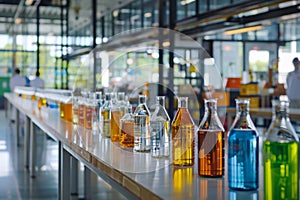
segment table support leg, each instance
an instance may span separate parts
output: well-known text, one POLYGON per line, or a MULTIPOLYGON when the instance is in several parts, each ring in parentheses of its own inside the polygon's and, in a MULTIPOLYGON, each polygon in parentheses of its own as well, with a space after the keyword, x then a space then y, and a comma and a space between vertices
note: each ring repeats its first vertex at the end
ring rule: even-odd
POLYGON ((33 178, 35 178, 35 174, 36 158, 36 131, 35 126, 33 122, 31 122, 30 125, 30 146, 29 144, 30 148, 30 176, 33 178))
POLYGON ((16 109, 16 139, 17 145, 19 148, 20 144, 20 113, 18 109, 16 109))
POLYGON ((91 173, 90 169, 85 166, 84 167, 84 199, 86 200, 90 200, 91 198, 91 173))
POLYGON ((61 199, 66 200, 70 199, 71 195, 70 188, 70 174, 71 176, 70 169, 71 166, 70 161, 71 156, 60 144, 61 158, 61 172, 60 176, 62 180, 60 185, 61 187, 61 191, 60 196, 61 194, 61 199))
POLYGON ((30 156, 29 152, 30 144, 30 127, 31 121, 29 117, 27 116, 26 115, 25 122, 25 130, 24 147, 24 157, 25 165, 26 169, 29 169, 29 162, 30 156))
POLYGON ((78 160, 76 158, 72 157, 71 158, 71 191, 72 199, 74 199, 74 200, 78 198, 78 171, 79 169, 78 164, 78 160))

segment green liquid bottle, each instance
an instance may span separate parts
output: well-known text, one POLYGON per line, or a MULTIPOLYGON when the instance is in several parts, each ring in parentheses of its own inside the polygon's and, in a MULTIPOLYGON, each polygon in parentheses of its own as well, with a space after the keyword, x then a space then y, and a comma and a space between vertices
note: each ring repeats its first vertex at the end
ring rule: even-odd
POLYGON ((297 135, 292 125, 288 116, 288 111, 289 103, 286 101, 272 101, 273 107, 273 119, 271 124, 266 134, 266 139, 264 142, 264 200, 281 200, 285 199, 294 200, 298 199, 299 193, 299 189, 298 158, 299 148, 298 144, 299 140, 297 135))

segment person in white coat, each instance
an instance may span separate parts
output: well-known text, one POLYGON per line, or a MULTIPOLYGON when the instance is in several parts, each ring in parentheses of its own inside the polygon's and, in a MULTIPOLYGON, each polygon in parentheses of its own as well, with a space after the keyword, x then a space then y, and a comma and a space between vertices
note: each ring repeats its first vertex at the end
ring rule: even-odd
POLYGON ((45 88, 45 84, 44 80, 40 78, 40 74, 39 71, 36 71, 36 75, 35 79, 31 80, 30 82, 30 86, 36 88, 40 88, 44 89, 45 88))
POLYGON ((17 68, 16 67, 14 74, 14 75, 10 80, 10 88, 11 92, 13 92, 15 87, 18 86, 26 86, 26 79, 25 77, 20 75, 20 70, 17 68))
POLYGON ((286 82, 287 86, 287 95, 290 101, 290 107, 293 108, 300 108, 300 95, 299 91, 300 83, 300 62, 298 58, 297 57, 293 59, 293 63, 295 68, 294 71, 288 73, 286 82))
MULTIPOLYGON (((13 92, 16 86, 26 86, 26 79, 25 77, 20 75, 20 71, 17 67, 14 72, 14 76, 10 79, 10 88, 11 92, 13 92)), ((16 111, 14 107, 12 108, 11 117, 11 121, 13 124, 16 118, 16 111)), ((21 119, 23 118, 21 117, 20 117, 21 119)))

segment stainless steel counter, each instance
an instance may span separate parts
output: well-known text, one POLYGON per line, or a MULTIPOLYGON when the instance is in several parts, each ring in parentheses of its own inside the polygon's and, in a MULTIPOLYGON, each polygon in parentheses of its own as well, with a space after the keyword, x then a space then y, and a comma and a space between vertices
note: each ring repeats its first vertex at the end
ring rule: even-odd
MULTIPOLYGON (((61 179, 58 186, 61 194, 60 199, 70 199, 70 193, 74 192, 74 188, 72 188, 72 178, 76 180, 76 172, 72 167, 71 159, 76 159, 83 163, 87 169, 87 178, 90 170, 94 172, 130 199, 136 198, 145 199, 248 199, 263 199, 263 193, 262 176, 260 176, 260 186, 258 191, 245 192, 239 191, 229 191, 227 184, 227 177, 219 178, 203 178, 198 176, 197 171, 197 164, 192 168, 176 168, 172 166, 169 159, 156 159, 151 157, 150 153, 138 153, 123 149, 116 143, 112 143, 109 138, 104 138, 98 134, 59 118, 58 110, 43 107, 39 112, 37 106, 30 100, 23 99, 13 94, 4 94, 7 100, 22 113, 26 115, 32 127, 33 124, 39 127, 47 134, 58 142, 60 147, 59 162, 61 179)), ((34 158, 32 158, 34 150, 35 139, 33 128, 31 128, 29 133, 26 134, 25 139, 30 150, 30 156, 25 153, 31 161, 24 161, 30 164, 31 174, 34 175, 34 158)), ((262 165, 260 165, 260 174, 262 174, 262 165)), ((88 191, 88 181, 86 189, 88 191)), ((87 197, 89 192, 86 192, 87 197)))

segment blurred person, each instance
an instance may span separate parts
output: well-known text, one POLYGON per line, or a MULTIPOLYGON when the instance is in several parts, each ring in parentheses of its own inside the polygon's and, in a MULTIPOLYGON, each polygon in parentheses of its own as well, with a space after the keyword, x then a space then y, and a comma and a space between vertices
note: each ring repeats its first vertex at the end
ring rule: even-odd
POLYGON ((40 88, 44 89, 45 88, 45 84, 44 80, 40 78, 40 74, 39 71, 36 71, 35 75, 35 79, 31 80, 30 82, 30 86, 36 88, 40 88))
POLYGON ((17 67, 14 72, 14 74, 12 78, 10 80, 10 88, 11 92, 13 92, 15 87, 18 86, 26 86, 26 78, 20 75, 20 71, 17 67))
MULTIPOLYGON (((12 76, 10 80, 10 81, 9 85, 10 83, 10 88, 11 92, 13 92, 16 86, 26 86, 26 81, 25 77, 24 77, 20 75, 20 71, 17 67, 14 72, 13 78, 12 76)), ((13 107, 11 111, 11 122, 14 123, 16 118, 16 109, 13 107)), ((22 121, 23 117, 20 117, 21 121, 22 121)))
POLYGON ((293 108, 300 108, 300 94, 299 90, 300 86, 300 62, 298 58, 296 56, 292 61, 295 68, 294 71, 288 73, 286 81, 287 85, 287 95, 290 101, 290 107, 293 108))

